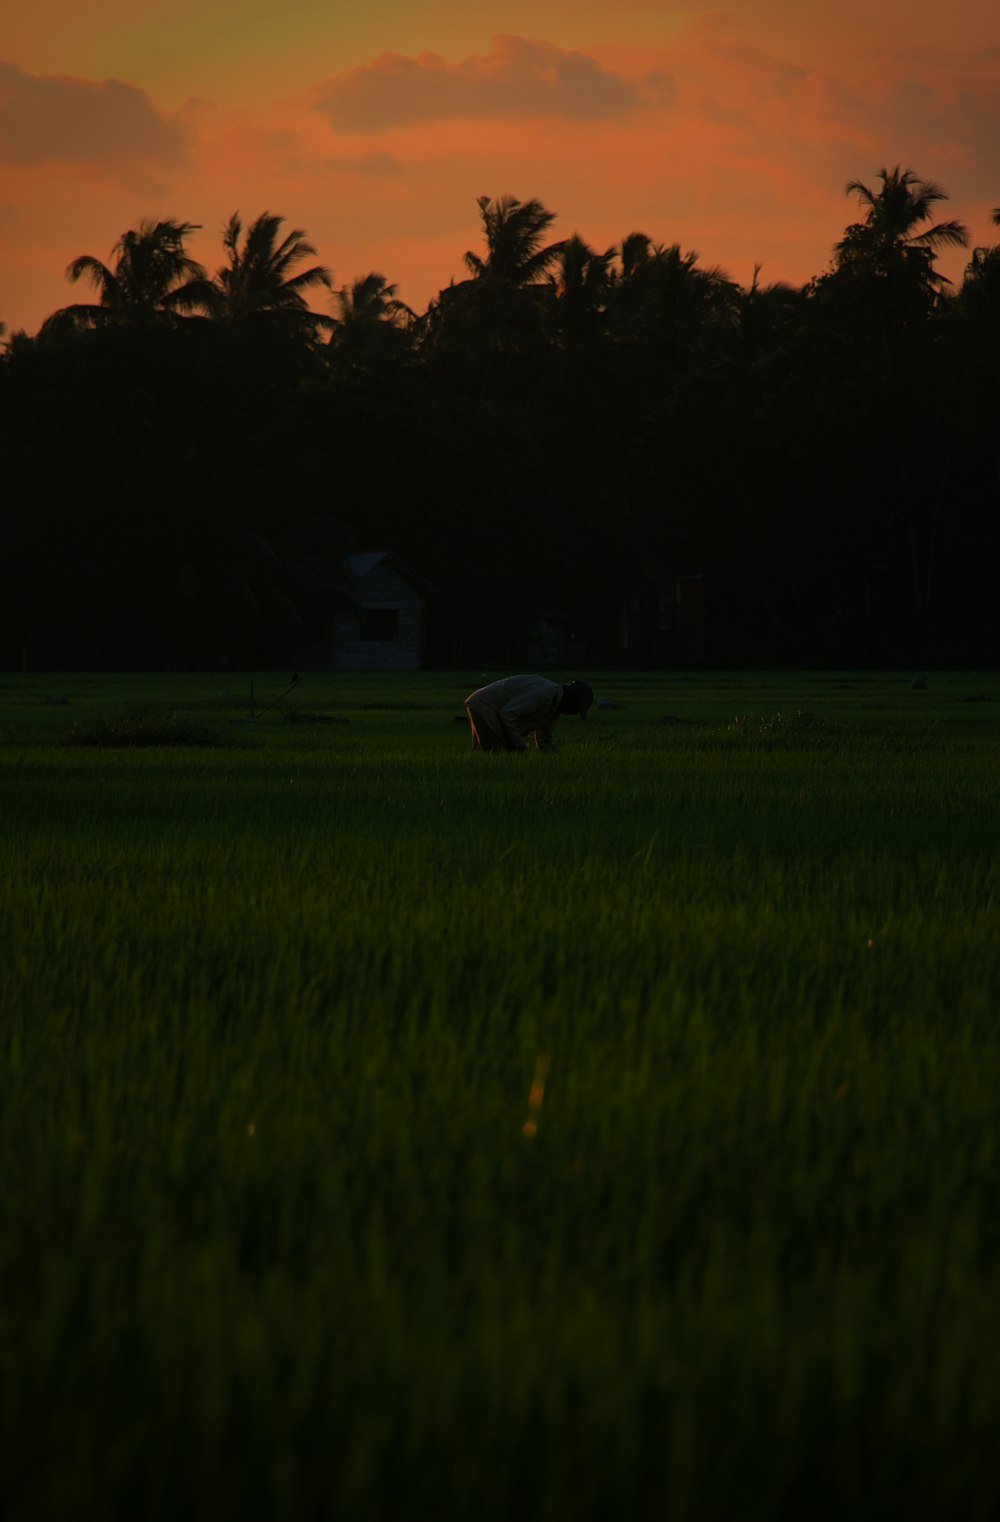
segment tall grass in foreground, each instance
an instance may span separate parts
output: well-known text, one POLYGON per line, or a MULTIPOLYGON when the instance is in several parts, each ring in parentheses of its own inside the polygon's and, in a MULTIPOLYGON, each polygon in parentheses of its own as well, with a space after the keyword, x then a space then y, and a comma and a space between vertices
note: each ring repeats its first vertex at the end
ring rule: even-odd
POLYGON ((1000 1117, 997 723, 989 707, 897 708, 897 691, 805 692, 816 724, 776 723, 786 697, 775 677, 737 696, 711 678, 676 725, 658 689, 618 679, 625 709, 563 728, 560 757, 473 757, 439 676, 356 696, 345 728, 274 727, 217 750, 8 749, 3 756, 0 1215, 0 1497, 15 1517, 204 1518, 785 1518, 914 1513, 993 1518, 1000 1503, 996 1434, 1000 1410, 1000 1117))

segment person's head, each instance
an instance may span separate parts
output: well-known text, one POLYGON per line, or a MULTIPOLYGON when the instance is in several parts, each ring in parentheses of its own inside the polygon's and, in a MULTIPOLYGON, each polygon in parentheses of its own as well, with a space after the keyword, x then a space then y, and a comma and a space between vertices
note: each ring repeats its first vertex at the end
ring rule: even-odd
POLYGON ((586 720, 588 710, 594 703, 594 693, 589 683, 584 680, 574 680, 568 683, 563 684, 563 694, 560 706, 560 712, 569 715, 579 715, 581 719, 586 720))

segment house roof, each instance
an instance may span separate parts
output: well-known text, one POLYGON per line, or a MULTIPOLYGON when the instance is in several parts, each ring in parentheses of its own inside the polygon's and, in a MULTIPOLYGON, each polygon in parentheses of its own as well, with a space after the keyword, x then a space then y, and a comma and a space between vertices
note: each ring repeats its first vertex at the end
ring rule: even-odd
POLYGON ((352 553, 346 556, 347 563, 353 575, 360 579, 369 573, 385 556, 386 552, 352 553))
POLYGON ((379 564, 384 560, 388 560, 395 570, 421 591, 432 592, 436 590, 429 581, 392 551, 351 553, 345 557, 350 573, 358 580, 362 580, 379 564))

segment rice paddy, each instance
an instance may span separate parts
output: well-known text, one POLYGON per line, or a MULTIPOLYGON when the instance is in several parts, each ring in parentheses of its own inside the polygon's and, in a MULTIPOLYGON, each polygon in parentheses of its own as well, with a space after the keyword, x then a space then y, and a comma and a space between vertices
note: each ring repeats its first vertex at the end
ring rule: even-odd
POLYGON ((607 709, 560 725, 561 755, 472 755, 461 702, 483 674, 310 677, 288 702, 251 725, 243 676, 5 676, 0 687, 0 1014, 0 1500, 13 1518, 196 1519, 644 1519, 995 1516, 1000 1505, 1000 1104, 1000 682, 993 673, 932 674, 924 691, 899 674, 611 673, 592 680, 607 709))

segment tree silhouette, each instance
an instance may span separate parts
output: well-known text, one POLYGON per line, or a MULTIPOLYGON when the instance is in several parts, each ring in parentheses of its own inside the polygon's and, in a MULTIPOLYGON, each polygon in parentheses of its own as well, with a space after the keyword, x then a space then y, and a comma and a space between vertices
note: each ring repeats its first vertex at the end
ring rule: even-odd
POLYGON ((952 463, 952 451, 928 447, 940 434, 940 401, 929 379, 932 370, 929 319, 942 308, 942 296, 949 283, 935 266, 941 250, 968 244, 968 230, 957 220, 932 223, 935 207, 948 198, 942 187, 898 166, 880 169, 876 189, 854 179, 846 184, 846 194, 856 194, 865 213, 862 221, 851 224, 834 248, 834 271, 813 283, 812 294, 840 329, 845 369, 849 368, 870 412, 879 412, 881 443, 869 456, 871 511, 879 520, 884 541, 909 571, 909 628, 918 652, 930 629, 931 592, 936 581, 941 522, 952 463))
MULTIPOLYGON (((521 661, 527 625, 541 607, 574 617, 593 657, 617 658, 620 604, 654 568, 701 572, 710 591, 712 660, 994 660, 997 629, 992 571, 998 550, 996 353, 1000 344, 1000 245, 973 250, 956 299, 944 300, 937 255, 966 241, 961 223, 937 220, 944 191, 899 166, 850 189, 862 206, 836 246, 829 272, 800 291, 754 277, 744 290, 682 246, 633 231, 607 251, 577 234, 554 242, 554 215, 538 201, 479 197, 480 248, 421 318, 410 313, 385 275, 373 270, 335 290, 304 235, 267 211, 246 227, 237 212, 225 228, 225 263, 211 281, 185 250, 193 223, 149 220, 121 237, 107 263, 82 255, 68 275, 95 287, 91 305, 64 308, 34 337, 16 333, 0 349, 0 446, 6 482, 0 633, 10 660, 33 664, 297 660, 348 587, 339 512, 364 542, 390 545, 440 585, 431 640, 436 661, 521 661), (307 306, 322 286, 332 293, 328 316, 307 306)), ((656 642, 630 654, 657 659, 656 642)))
POLYGON ((895 325, 921 320, 935 307, 948 280, 934 266, 941 249, 967 246, 968 230, 959 220, 949 220, 926 227, 936 205, 948 196, 935 182, 920 180, 913 170, 898 167, 879 170, 880 188, 873 189, 859 180, 848 181, 844 193, 857 195, 865 213, 863 220, 850 225, 834 247, 835 277, 831 287, 842 306, 852 307, 864 316, 878 315, 884 322, 895 325))
MULTIPOLYGON (((963 320, 960 374, 959 379, 961 391, 967 395, 967 411, 977 414, 992 408, 997 347, 1000 340, 1000 244, 975 247, 965 271, 963 286, 954 305, 958 317, 963 320)), ((1000 207, 990 213, 991 223, 1000 227, 1000 207)))
POLYGON ((477 201, 487 249, 483 255, 468 250, 463 257, 471 278, 443 289, 420 325, 423 350, 437 355, 471 386, 490 391, 525 385, 530 373, 537 375, 544 358, 546 344, 544 314, 553 292, 548 276, 563 250, 563 241, 546 244, 545 237, 556 216, 535 199, 525 202, 506 194, 493 199, 482 195, 477 201))
POLYGON ((545 245, 544 238, 556 217, 537 200, 523 202, 506 193, 493 200, 485 195, 477 200, 486 241, 486 256, 482 257, 471 250, 465 253, 464 261, 474 279, 496 281, 515 287, 522 287, 541 283, 558 258, 563 246, 561 241, 545 245))
POLYGON ((310 336, 319 328, 332 329, 333 318, 310 310, 305 294, 318 286, 331 288, 330 270, 319 264, 296 272, 296 267, 317 253, 302 229, 294 229, 281 238, 282 217, 265 211, 245 229, 239 213, 233 213, 223 233, 223 244, 229 261, 216 272, 208 293, 208 308, 214 317, 232 322, 266 323, 283 330, 310 336))
POLYGON ((335 313, 330 341, 331 348, 352 363, 358 364, 400 353, 407 346, 409 330, 415 320, 414 312, 397 297, 397 287, 379 272, 373 271, 334 292, 333 299, 335 313))
POLYGON ((739 326, 742 338, 754 349, 767 343, 774 331, 798 320, 801 316, 804 298, 803 291, 787 282, 779 281, 764 285, 760 284, 761 264, 756 264, 754 268, 751 284, 739 292, 737 303, 739 326))
POLYGON ((615 380, 606 333, 607 304, 612 290, 611 267, 615 249, 596 252, 576 232, 563 243, 555 269, 549 277, 550 294, 546 314, 549 344, 541 383, 554 424, 574 446, 574 456, 584 471, 589 450, 608 446, 610 423, 608 397, 615 380))
POLYGON ((597 335, 611 289, 611 264, 616 251, 612 248, 598 254, 577 234, 573 234, 560 248, 556 273, 551 277, 557 296, 558 328, 564 344, 573 344, 592 340, 597 335))
POLYGON ((619 248, 619 267, 613 274, 614 288, 609 305, 609 322, 613 336, 656 352, 660 359, 676 363, 688 359, 706 336, 707 327, 730 322, 738 290, 726 273, 718 266, 700 267, 696 251, 683 252, 679 243, 664 247, 654 243, 644 233, 636 231, 624 238, 619 248))
POLYGON ((203 308, 205 295, 205 270, 185 253, 185 241, 197 228, 196 224, 170 219, 155 221, 146 218, 137 229, 126 231, 112 248, 113 266, 107 265, 89 253, 74 259, 65 271, 69 281, 90 280, 100 297, 96 304, 76 304, 63 308, 48 318, 43 328, 66 327, 91 327, 108 323, 141 322, 175 316, 203 308))

